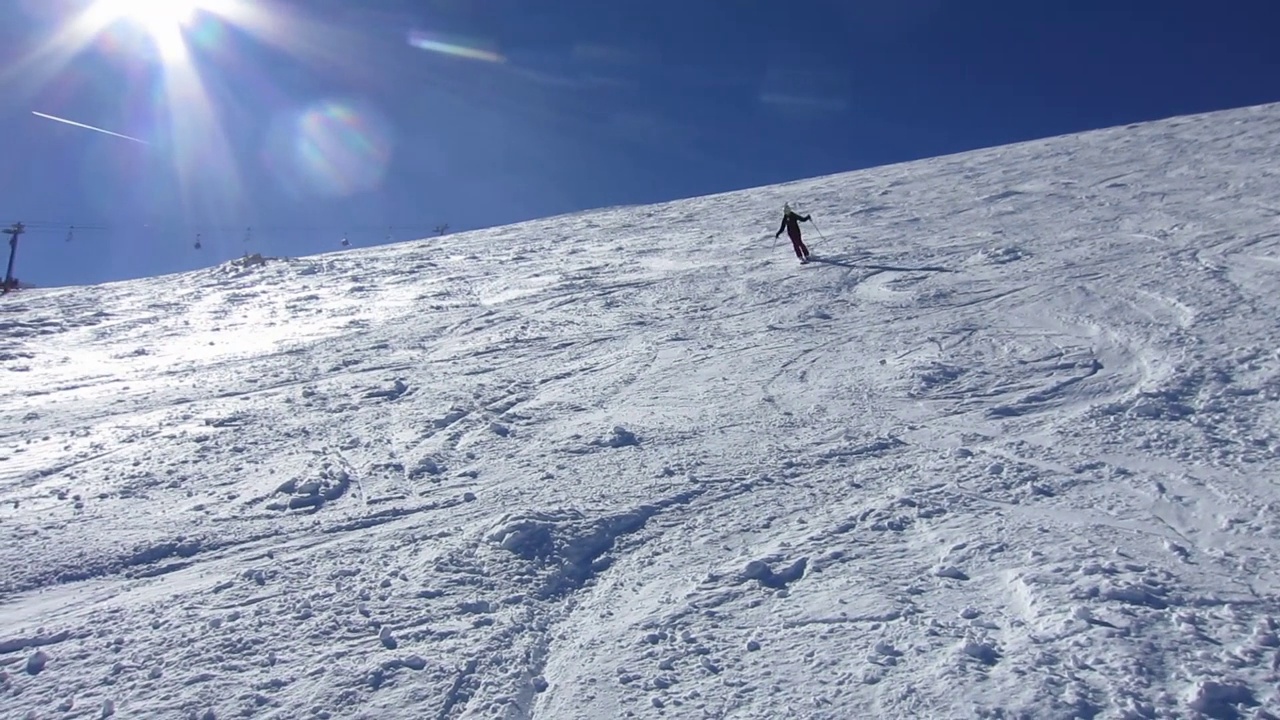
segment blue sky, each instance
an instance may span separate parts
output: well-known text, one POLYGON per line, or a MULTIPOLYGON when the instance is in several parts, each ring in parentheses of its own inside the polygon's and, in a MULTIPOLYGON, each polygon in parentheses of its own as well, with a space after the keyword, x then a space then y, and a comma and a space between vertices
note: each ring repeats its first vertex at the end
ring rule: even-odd
POLYGON ((111 0, 12 0, 0 8, 0 133, 6 172, 0 191, 0 222, 32 225, 19 250, 17 276, 39 286, 90 283, 199 268, 251 251, 293 256, 360 246, 424 236, 442 222, 459 231, 609 205, 650 202, 730 190, 1179 114, 1280 101, 1280 9, 1273 3, 1122 0, 754 0, 364 0, 210 0, 183 24, 180 44, 166 23, 107 18, 111 0), (145 144, 38 117, 34 111, 110 130, 145 144))

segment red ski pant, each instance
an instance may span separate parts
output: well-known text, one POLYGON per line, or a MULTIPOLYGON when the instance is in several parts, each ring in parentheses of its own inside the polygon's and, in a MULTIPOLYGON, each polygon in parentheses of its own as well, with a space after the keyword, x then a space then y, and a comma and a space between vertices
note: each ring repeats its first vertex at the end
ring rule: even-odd
POLYGON ((805 259, 810 255, 807 246, 802 242, 800 231, 788 229, 788 234, 793 246, 793 248, 798 258, 805 259))

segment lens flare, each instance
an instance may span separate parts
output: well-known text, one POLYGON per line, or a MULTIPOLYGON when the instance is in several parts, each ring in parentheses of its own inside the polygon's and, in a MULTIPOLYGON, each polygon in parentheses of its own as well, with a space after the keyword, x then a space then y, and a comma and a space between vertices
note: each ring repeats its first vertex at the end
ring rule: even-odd
POLYGON ((286 190, 297 196, 345 197, 377 189, 384 179, 392 154, 392 137, 388 125, 374 109, 352 101, 327 100, 277 122, 270 135, 265 156, 266 164, 286 190))
POLYGON ((478 41, 413 30, 409 35, 409 44, 416 48, 466 59, 495 63, 505 63, 507 58, 493 50, 482 47, 478 41))
POLYGON ((188 41, 193 48, 207 52, 217 51, 225 47, 227 38, 226 23, 216 16, 209 16, 200 17, 187 28, 188 41))

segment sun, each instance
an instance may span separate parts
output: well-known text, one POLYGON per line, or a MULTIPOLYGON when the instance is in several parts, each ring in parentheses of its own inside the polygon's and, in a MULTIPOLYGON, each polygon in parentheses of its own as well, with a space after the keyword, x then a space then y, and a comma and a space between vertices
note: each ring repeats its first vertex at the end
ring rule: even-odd
POLYGON ((109 21, 124 20, 135 24, 147 33, 163 58, 170 59, 185 53, 186 45, 182 30, 193 21, 198 11, 204 9, 205 2, 198 0, 98 0, 93 10, 109 21))
POLYGON ((197 0, 98 0, 101 11, 110 16, 134 21, 147 28, 179 26, 189 23, 202 4, 197 0))

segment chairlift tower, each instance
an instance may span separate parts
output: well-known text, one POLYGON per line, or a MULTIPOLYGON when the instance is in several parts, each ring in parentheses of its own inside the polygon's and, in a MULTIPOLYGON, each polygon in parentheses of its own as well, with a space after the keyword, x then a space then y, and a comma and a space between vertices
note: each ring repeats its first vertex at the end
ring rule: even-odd
POLYGON ((3 233, 11 236, 9 241, 10 247, 10 252, 3 290, 3 294, 7 294, 14 287, 13 272, 16 256, 16 250, 20 236, 25 232, 25 225, 20 222, 10 227, 3 230, 3 233))

